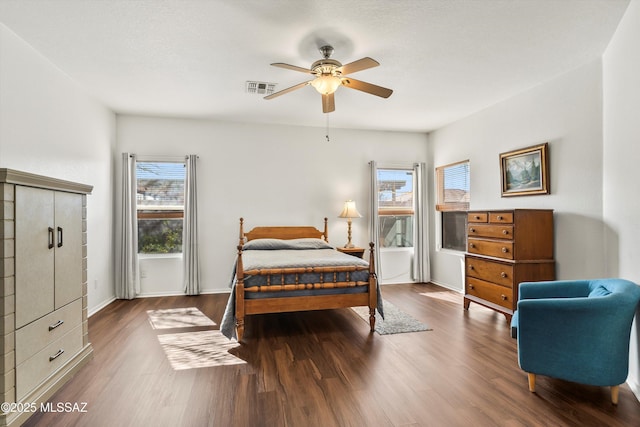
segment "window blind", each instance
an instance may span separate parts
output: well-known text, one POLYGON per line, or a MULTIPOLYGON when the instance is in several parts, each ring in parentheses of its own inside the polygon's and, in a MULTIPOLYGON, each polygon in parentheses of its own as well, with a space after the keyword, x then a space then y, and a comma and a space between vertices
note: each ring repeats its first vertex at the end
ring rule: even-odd
POLYGON ((436 211, 465 211, 469 209, 470 193, 470 187, 469 160, 455 163, 436 168, 437 194, 436 211))

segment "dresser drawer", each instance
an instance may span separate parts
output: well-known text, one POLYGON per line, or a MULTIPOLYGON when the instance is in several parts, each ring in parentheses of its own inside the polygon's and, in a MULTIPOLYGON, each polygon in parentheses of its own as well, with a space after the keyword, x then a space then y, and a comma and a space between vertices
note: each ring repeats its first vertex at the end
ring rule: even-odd
POLYGON ((513 223, 513 212, 490 212, 489 215, 489 223, 513 223))
POLYGON ((470 277, 467 277, 467 286, 466 293, 509 309, 513 309, 513 293, 512 288, 508 288, 488 282, 470 277))
POLYGON ((502 239, 514 239, 514 234, 513 236, 514 230, 513 225, 488 225, 472 224, 468 226, 468 237, 482 237, 502 239))
POLYGON ((467 219, 468 223, 487 223, 488 221, 488 213, 486 212, 468 212, 467 216, 468 218, 467 219))
POLYGON ((467 251, 471 253, 507 259, 513 259, 513 243, 510 241, 495 241, 469 238, 467 251))
POLYGON ((18 400, 22 399, 32 390, 45 380, 52 374, 59 369, 77 353, 82 349, 83 344, 82 329, 82 325, 79 325, 22 363, 16 366, 16 396, 18 400))
POLYGON ((32 356, 82 323, 82 299, 77 299, 71 303, 17 330, 16 331, 16 364, 20 364, 32 356))
POLYGON ((498 262, 471 257, 466 257, 466 275, 472 277, 509 287, 513 286, 513 266, 511 265, 498 262))

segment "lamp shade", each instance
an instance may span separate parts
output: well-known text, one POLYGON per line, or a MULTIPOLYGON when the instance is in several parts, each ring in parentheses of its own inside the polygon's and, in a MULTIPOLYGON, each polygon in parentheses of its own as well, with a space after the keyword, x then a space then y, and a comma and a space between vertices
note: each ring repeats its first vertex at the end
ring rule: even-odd
POLYGON ((341 218, 359 218, 363 216, 357 210, 355 201, 349 200, 347 202, 346 200, 344 207, 342 211, 339 215, 338 217, 341 218))
POLYGON ((342 82, 340 78, 330 75, 324 75, 324 74, 311 81, 311 84, 320 94, 325 95, 330 94, 335 92, 342 82))

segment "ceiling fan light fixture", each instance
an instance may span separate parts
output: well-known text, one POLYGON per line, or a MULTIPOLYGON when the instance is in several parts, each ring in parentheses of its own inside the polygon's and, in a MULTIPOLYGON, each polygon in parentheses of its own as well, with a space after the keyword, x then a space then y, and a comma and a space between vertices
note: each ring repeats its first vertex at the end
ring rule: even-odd
POLYGON ((311 85, 322 95, 326 95, 334 93, 341 84, 341 79, 335 76, 331 75, 322 75, 311 81, 311 85))

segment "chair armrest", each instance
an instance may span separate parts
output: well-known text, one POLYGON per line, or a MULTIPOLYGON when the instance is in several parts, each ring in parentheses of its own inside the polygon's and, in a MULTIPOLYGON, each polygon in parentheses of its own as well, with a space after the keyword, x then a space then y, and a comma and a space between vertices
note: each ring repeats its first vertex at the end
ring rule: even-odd
POLYGON ((530 299, 551 298, 567 298, 586 297, 590 292, 588 280, 566 280, 562 281, 523 282, 519 284, 519 289, 518 300, 530 299))

